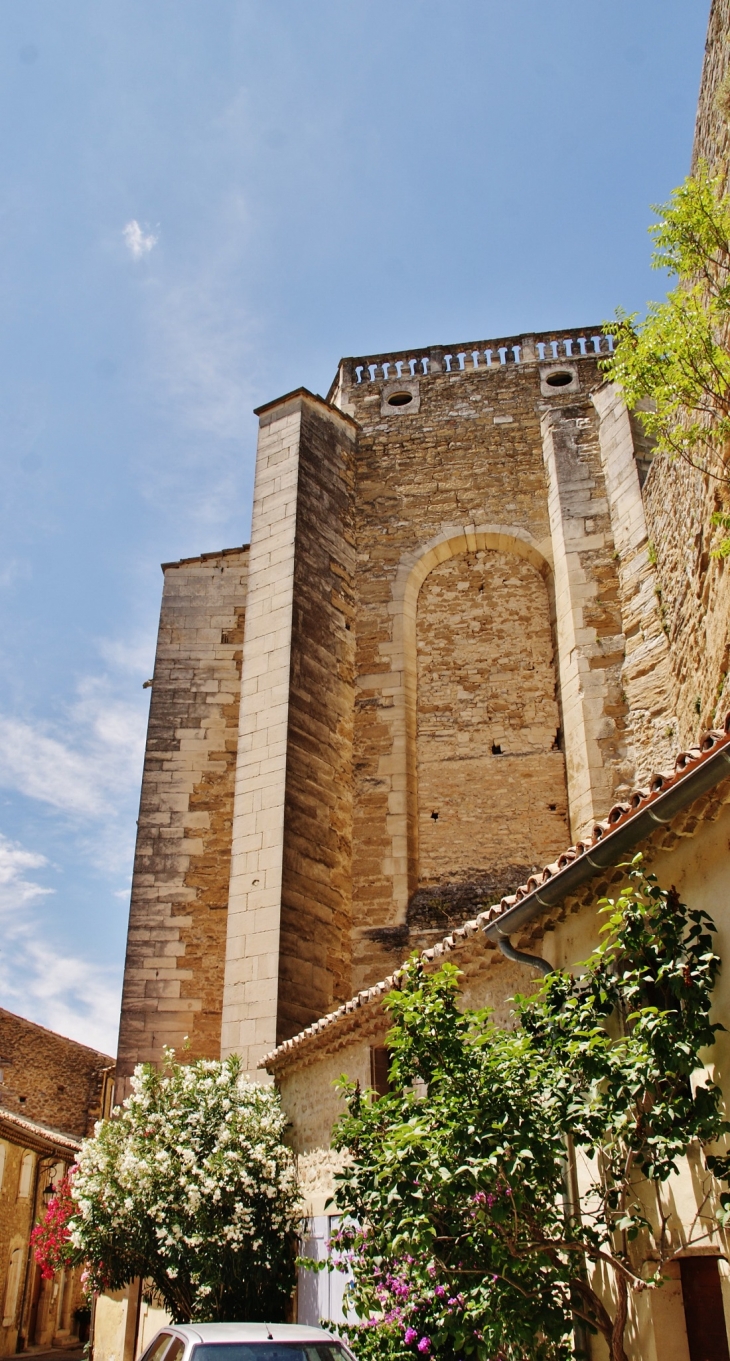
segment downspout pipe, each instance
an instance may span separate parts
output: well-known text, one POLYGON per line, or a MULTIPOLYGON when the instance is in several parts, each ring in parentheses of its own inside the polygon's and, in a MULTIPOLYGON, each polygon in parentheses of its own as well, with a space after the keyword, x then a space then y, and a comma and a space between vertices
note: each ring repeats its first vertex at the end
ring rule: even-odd
POLYGON ((496 942, 502 954, 509 960, 533 967, 544 975, 552 972, 553 966, 547 961, 541 957, 520 951, 513 947, 508 937, 500 934, 496 942))
POLYGON ((678 777, 630 816, 625 817, 615 829, 606 831, 591 847, 537 888, 482 928, 486 937, 496 943, 507 958, 538 967, 543 972, 550 972, 552 967, 538 957, 517 952, 510 942, 510 936, 525 929, 547 909, 556 906, 599 873, 616 866, 659 826, 664 826, 696 800, 730 775, 730 735, 695 761, 685 775, 678 777))

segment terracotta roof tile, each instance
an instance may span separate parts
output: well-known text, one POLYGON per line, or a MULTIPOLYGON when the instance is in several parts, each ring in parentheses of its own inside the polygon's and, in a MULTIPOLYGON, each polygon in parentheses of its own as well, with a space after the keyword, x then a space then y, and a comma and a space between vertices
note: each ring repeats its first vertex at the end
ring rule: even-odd
POLYGON ((16 1131, 19 1137, 30 1136, 31 1140, 53 1144, 56 1148, 73 1153, 78 1152, 81 1146, 81 1140, 73 1136, 62 1132, 18 1114, 0 1105, 0 1126, 7 1126, 11 1131, 16 1131))
MULTIPOLYGON (((428 963, 452 951, 457 942, 479 932, 585 854, 609 833, 613 832, 645 809, 679 779, 723 746, 730 750, 730 710, 721 729, 712 729, 701 734, 697 745, 677 754, 673 770, 652 774, 647 786, 634 790, 625 801, 612 806, 606 819, 595 824, 591 838, 577 842, 540 871, 535 873, 511 895, 507 895, 432 947, 423 951, 421 958, 428 963)), ((386 979, 366 989, 289 1040, 285 1041, 260 1061, 259 1067, 272 1070, 297 1051, 350 1014, 366 1006, 397 986, 404 970, 399 969, 386 979)))

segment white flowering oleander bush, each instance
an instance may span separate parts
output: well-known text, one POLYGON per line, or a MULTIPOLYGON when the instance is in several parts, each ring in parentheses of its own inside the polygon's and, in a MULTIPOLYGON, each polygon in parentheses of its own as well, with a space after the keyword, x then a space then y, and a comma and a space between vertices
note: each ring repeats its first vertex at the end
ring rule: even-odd
POLYGON ((296 1231, 300 1215, 294 1158, 284 1142, 286 1122, 276 1090, 244 1080, 239 1058, 179 1064, 169 1051, 162 1071, 145 1064, 135 1069, 132 1094, 112 1119, 98 1123, 93 1138, 84 1141, 72 1182, 73 1213, 68 1221, 70 1254, 87 1265, 91 1289, 118 1289, 139 1276, 176 1321, 285 1320, 295 1281, 296 1231))

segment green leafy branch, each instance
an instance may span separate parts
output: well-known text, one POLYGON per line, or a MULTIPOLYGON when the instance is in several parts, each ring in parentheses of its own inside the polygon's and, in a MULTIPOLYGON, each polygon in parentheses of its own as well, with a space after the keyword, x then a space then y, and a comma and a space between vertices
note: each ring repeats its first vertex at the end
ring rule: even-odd
POLYGON ((632 1295, 661 1287, 666 1267, 687 1240, 702 1241, 728 1214, 716 1180, 730 1176, 723 1140, 728 1132, 719 1088, 707 1077, 696 1079, 719 1028, 710 1018, 711 997, 720 964, 712 944, 713 922, 643 871, 637 858, 618 899, 604 901, 602 942, 576 973, 556 969, 532 997, 515 999, 514 1028, 496 1028, 487 1012, 458 1009, 458 971, 447 965, 429 976, 415 957, 388 1003, 395 1023, 389 1036, 391 1093, 379 1099, 343 1081, 349 1107, 336 1136, 351 1157, 338 1179, 337 1204, 345 1216, 334 1246, 353 1271, 352 1302, 362 1323, 350 1332, 353 1345, 362 1357, 503 1358, 508 1361, 564 1361, 588 1330, 602 1333, 613 1361, 625 1361, 624 1336, 632 1295), (689 1154, 704 1159, 705 1193, 692 1225, 680 1225, 661 1189, 689 1154))
MULTIPOLYGON (((635 411, 657 452, 682 461, 726 488, 730 480, 727 467, 730 453, 730 350, 728 344, 730 313, 730 197, 723 192, 721 177, 711 177, 705 164, 700 164, 696 173, 675 190, 668 203, 654 208, 660 220, 649 229, 654 241, 652 268, 665 270, 678 281, 662 303, 650 302, 645 319, 618 309, 616 319, 603 327, 616 341, 613 354, 601 363, 607 377, 620 386, 628 406, 635 411)), ((730 535, 712 551, 717 558, 730 555, 730 535)), ((727 515, 713 516, 713 526, 728 530, 727 515)))

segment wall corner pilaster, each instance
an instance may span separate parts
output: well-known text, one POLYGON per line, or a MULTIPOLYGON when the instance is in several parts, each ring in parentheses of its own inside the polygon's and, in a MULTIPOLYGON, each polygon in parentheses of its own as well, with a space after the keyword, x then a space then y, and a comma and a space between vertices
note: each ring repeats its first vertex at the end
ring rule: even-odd
POLYGON ((649 542, 631 417, 616 385, 608 382, 592 393, 592 401, 599 418, 599 444, 615 550, 621 611, 626 648, 620 677, 628 708, 626 724, 628 754, 633 766, 632 783, 642 783, 656 770, 670 764, 679 726, 672 714, 669 644, 664 625, 661 595, 649 542))
POLYGON ((609 518, 598 450, 596 414, 586 399, 567 405, 553 406, 544 412, 541 424, 555 579, 556 637, 571 834, 576 839, 587 834, 596 821, 605 817, 628 775, 623 740, 624 713, 620 685, 620 670, 624 649, 621 621, 616 605, 616 578, 609 518))

